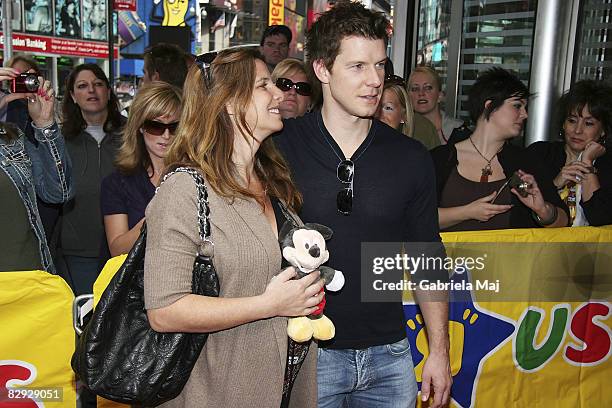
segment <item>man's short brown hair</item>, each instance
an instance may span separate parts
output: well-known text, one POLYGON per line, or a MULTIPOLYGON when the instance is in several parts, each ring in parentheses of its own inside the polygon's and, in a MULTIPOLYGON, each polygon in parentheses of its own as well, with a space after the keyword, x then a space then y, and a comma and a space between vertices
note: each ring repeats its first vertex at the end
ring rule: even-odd
POLYGON ((339 53, 342 39, 353 36, 376 40, 381 39, 387 42, 388 36, 389 22, 383 14, 366 9, 361 3, 344 0, 340 0, 328 11, 322 14, 307 32, 305 50, 309 70, 314 62, 321 59, 329 71, 339 53))
POLYGON ((166 43, 159 43, 146 49, 144 55, 144 66, 150 75, 157 72, 159 76, 159 80, 170 84, 182 89, 187 73, 186 53, 178 45, 166 43))

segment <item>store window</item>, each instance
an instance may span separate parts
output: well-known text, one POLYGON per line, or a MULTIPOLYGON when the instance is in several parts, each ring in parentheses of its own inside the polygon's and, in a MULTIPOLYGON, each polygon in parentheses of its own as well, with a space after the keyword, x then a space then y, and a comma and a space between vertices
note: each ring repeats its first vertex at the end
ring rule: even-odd
POLYGON ((443 91, 446 87, 446 82, 448 66, 448 41, 450 33, 451 5, 451 0, 421 0, 419 10, 419 19, 417 41, 416 66, 429 66, 435 69, 441 77, 443 91))
POLYGON ((537 2, 533 0, 484 2, 476 0, 465 0, 462 26, 463 33, 459 71, 458 100, 456 116, 469 121, 466 103, 469 89, 476 79, 479 73, 491 67, 500 67, 514 72, 527 86, 529 81, 537 2))
POLYGON ((442 89, 447 94, 446 101, 451 103, 445 106, 447 112, 465 120, 469 120, 466 104, 468 91, 480 72, 494 66, 500 67, 513 71, 528 85, 535 25, 537 0, 420 0, 418 8, 418 29, 417 36, 416 65, 426 65, 436 69, 442 80, 442 89), (458 49, 459 54, 453 62, 452 51, 458 49), (457 1, 461 1, 463 7, 457 8, 457 1))
POLYGON ((574 77, 576 81, 585 79, 606 80, 612 80, 612 37, 612 0, 584 0, 581 6, 581 10, 578 25, 576 37, 576 53, 574 77))
POLYGON ((52 34, 53 23, 52 2, 49 0, 24 0, 24 8, 26 31, 37 34, 48 35, 52 34))
MULTIPOLYGON (((22 27, 21 4, 22 0, 7 0, 11 6, 11 24, 12 30, 17 31, 21 31, 22 27)), ((2 7, 3 0, 0 0, 0 21, 4 21, 3 9, 3 5, 2 7)))

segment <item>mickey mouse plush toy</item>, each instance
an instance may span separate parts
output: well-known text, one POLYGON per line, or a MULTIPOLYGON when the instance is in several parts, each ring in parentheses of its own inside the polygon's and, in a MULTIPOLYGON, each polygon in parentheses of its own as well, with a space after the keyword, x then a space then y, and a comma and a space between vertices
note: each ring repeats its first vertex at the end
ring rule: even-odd
MULTIPOLYGON (((345 281, 343 273, 326 266, 321 266, 329 259, 329 253, 326 249, 325 241, 331 238, 333 232, 330 228, 320 224, 308 223, 300 227, 294 227, 290 226, 282 229, 279 239, 283 256, 288 263, 296 268, 298 280, 314 270, 319 270, 325 282, 325 287, 331 291, 339 291, 344 285, 345 281)), ((329 340, 335 336, 335 327, 331 320, 323 314, 325 303, 325 297, 311 315, 289 319, 287 332, 290 338, 297 342, 305 342, 313 337, 318 340, 329 340)))

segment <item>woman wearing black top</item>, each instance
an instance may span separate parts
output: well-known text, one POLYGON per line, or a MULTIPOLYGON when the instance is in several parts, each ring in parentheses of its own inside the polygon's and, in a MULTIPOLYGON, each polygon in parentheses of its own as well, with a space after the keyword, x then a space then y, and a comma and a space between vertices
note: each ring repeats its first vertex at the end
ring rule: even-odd
POLYGON ((118 152, 116 163, 117 169, 103 180, 101 188, 101 207, 110 257, 129 252, 139 235, 144 221, 145 209, 154 195, 164 169, 164 159, 176 132, 182 104, 181 90, 167 83, 155 81, 140 89, 131 106, 129 117, 122 136, 122 144, 118 152))
POLYGON ((431 151, 436 170, 438 193, 438 209, 440 228, 449 231, 518 228, 567 226, 566 208, 556 193, 553 185, 545 170, 526 158, 525 151, 507 144, 509 140, 520 135, 527 115, 526 108, 529 91, 521 81, 509 72, 498 68, 493 68, 482 74, 471 88, 469 97, 470 115, 476 124, 475 130, 467 139, 457 143, 440 146, 431 151), (525 187, 523 195, 505 182, 516 173, 525 187))
POLYGON ((551 142, 537 142, 528 147, 530 152, 553 171, 555 185, 560 196, 569 207, 572 226, 592 225, 596 226, 612 224, 612 158, 605 148, 606 137, 612 133, 612 87, 600 81, 587 80, 578 82, 559 100, 560 132, 564 140, 551 142))

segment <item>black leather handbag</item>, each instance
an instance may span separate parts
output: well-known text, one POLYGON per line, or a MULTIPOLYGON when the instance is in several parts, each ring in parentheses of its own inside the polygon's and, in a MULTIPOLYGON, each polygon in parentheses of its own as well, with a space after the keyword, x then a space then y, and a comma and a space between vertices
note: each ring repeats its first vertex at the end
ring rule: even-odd
MULTIPOLYGON (((208 334, 172 333, 158 333, 150 327, 144 305, 144 265, 146 234, 146 225, 128 256, 103 293, 90 321, 79 339, 71 362, 73 369, 85 386, 98 395, 114 401, 146 407, 153 407, 178 396, 184 387, 207 339, 208 334)), ((192 294, 219 297, 219 281, 211 258, 198 254, 193 265, 192 294)), ((193 177, 198 188, 198 221, 201 243, 211 243, 207 192, 202 176, 194 169, 182 167, 168 174, 164 179, 177 172, 186 172, 193 177)))

